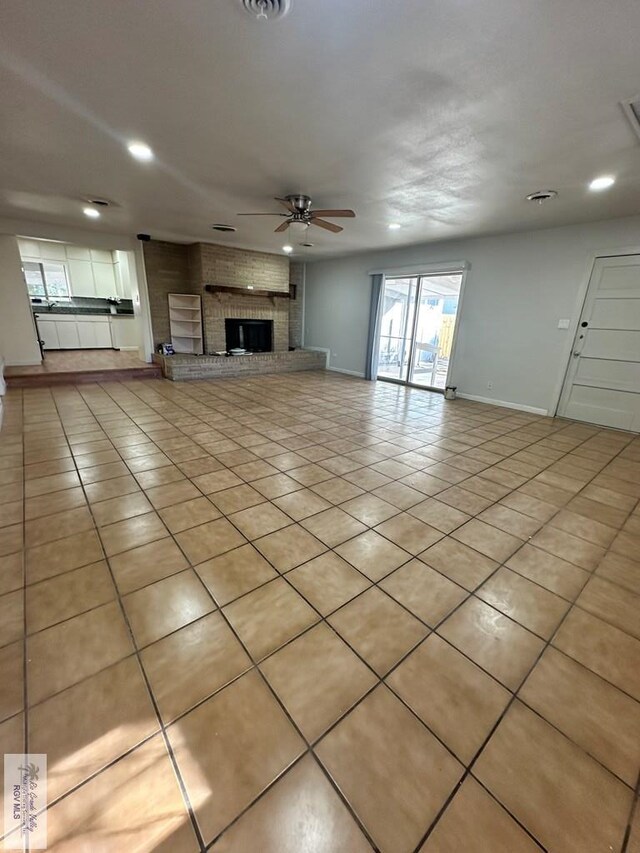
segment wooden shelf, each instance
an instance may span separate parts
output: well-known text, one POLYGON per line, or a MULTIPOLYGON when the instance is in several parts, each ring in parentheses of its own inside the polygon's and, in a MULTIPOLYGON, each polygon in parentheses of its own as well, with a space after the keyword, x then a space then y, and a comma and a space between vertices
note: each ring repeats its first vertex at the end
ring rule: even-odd
POLYGON ((185 353, 195 355, 201 355, 204 351, 201 308, 201 299, 200 295, 184 294, 168 294, 169 318, 172 344, 176 353, 185 353))
POLYGON ((282 298, 287 299, 291 298, 289 291, 278 291, 259 289, 255 289, 249 290, 248 288, 230 287, 214 285, 206 285, 205 290, 210 293, 215 294, 224 294, 241 295, 247 297, 259 297, 282 298))

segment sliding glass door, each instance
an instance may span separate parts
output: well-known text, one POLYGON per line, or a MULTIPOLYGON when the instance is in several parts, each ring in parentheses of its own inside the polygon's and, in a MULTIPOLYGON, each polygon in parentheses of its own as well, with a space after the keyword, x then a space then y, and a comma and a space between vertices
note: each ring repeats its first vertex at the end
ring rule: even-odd
POLYGON ((386 279, 384 283, 378 357, 378 378, 396 381, 442 391, 447 383, 462 277, 460 273, 451 273, 386 279))

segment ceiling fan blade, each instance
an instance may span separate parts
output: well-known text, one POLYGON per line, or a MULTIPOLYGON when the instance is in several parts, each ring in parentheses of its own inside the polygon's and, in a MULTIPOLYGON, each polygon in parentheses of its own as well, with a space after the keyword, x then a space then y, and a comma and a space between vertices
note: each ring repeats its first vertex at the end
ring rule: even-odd
POLYGON ((295 213, 296 211, 295 207, 286 199, 281 198, 277 197, 273 198, 280 203, 292 213, 295 213))
POLYGON ((342 227, 334 224, 325 220, 316 218, 311 218, 311 224, 319 226, 324 229, 330 231, 334 233, 338 233, 344 230, 342 227))
POLYGON ((277 216, 281 217, 284 216, 288 216, 288 214, 280 213, 239 213, 235 215, 244 216, 277 216))
POLYGON ((319 217, 328 217, 332 218, 339 217, 345 217, 354 218, 356 215, 354 211, 349 209, 323 209, 319 210, 311 210, 311 218, 319 217))
POLYGON ((279 226, 275 229, 275 233, 283 232, 287 230, 288 229, 290 225, 290 221, 287 219, 288 220, 284 222, 279 226))

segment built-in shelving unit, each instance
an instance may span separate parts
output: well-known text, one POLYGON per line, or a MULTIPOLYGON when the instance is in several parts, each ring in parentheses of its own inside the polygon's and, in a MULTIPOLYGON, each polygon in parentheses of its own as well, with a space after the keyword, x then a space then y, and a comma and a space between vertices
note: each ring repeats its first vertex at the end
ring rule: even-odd
POLYGON ((196 355, 203 355, 203 348, 202 313, 201 299, 200 295, 182 294, 168 294, 170 329, 173 348, 176 353, 186 353, 196 355))

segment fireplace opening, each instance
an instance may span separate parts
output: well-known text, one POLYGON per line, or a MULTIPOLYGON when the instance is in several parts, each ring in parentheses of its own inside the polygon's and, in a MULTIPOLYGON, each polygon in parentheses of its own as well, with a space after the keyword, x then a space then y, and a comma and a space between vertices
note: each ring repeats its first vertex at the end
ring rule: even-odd
POLYGON ((273 321, 269 320, 235 319, 225 319, 226 349, 230 350, 236 348, 243 348, 251 352, 272 352, 273 321))

